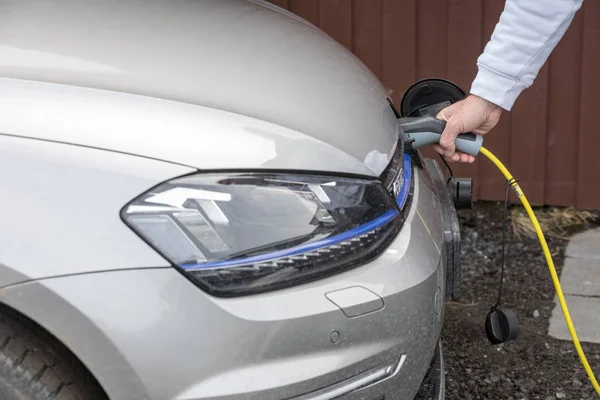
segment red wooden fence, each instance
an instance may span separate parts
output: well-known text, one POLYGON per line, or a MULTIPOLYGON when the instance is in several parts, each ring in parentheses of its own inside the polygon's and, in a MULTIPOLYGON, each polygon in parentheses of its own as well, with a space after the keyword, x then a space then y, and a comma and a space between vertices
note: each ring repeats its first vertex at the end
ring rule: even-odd
MULTIPOLYGON (((600 88, 600 1, 587 1, 532 87, 523 93, 510 113, 505 113, 497 127, 486 138, 486 144, 514 173, 532 203, 539 204, 576 206, 582 208, 600 209, 600 88)), ((427 77, 442 77, 452 80, 468 91, 477 71, 476 60, 490 37, 504 5, 502 0, 269 0, 274 3, 295 13, 316 25, 356 54, 383 82, 392 92, 393 99, 398 104, 404 91, 416 80, 427 77)), ((505 191, 504 180, 490 163, 480 157, 472 166, 455 166, 455 174, 474 177, 476 194, 479 199, 501 200, 505 191)))

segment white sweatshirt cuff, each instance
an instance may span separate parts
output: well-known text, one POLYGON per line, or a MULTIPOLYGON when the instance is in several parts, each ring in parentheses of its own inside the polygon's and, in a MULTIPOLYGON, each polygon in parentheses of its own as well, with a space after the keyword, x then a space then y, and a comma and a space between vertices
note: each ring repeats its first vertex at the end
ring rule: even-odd
POLYGON ((528 87, 523 83, 491 70, 478 63, 478 73, 471 87, 470 93, 485 99, 495 104, 508 111, 510 111, 514 103, 522 91, 528 87))

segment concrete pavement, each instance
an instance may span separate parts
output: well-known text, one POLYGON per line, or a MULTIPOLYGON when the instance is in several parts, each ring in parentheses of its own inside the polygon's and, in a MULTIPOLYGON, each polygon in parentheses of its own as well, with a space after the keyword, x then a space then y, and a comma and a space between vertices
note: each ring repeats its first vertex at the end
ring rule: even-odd
MULTIPOLYGON (((566 255, 560 279, 564 294, 580 341, 600 343, 600 229, 593 229, 574 236, 571 240, 566 250, 566 255)), ((571 340, 560 306, 555 296, 555 306, 550 320, 549 335, 559 339, 571 340)))

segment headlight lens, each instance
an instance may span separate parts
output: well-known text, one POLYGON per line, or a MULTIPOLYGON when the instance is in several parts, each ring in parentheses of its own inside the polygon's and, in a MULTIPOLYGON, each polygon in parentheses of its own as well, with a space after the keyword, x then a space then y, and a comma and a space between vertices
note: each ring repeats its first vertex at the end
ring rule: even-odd
POLYGON ((402 219, 397 202, 380 182, 341 178, 247 173, 234 174, 201 174, 180 178, 158 186, 126 206, 122 214, 124 221, 150 244, 209 293, 219 296, 237 296, 282 288, 330 275, 356 266, 377 256, 386 247, 399 231, 402 219))

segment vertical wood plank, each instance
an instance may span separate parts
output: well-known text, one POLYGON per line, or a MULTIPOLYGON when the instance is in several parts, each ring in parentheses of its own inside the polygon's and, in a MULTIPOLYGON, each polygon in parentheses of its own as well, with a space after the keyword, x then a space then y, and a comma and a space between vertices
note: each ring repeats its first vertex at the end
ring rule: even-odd
POLYGON ((589 1, 584 3, 583 10, 583 21, 584 27, 582 53, 581 100, 580 106, 579 149, 577 187, 577 206, 583 208, 600 208, 600 158, 599 154, 600 144, 600 131, 598 113, 600 85, 600 2, 589 1))
MULTIPOLYGON (((479 156, 479 168, 478 189, 479 199, 484 200, 500 200, 504 198, 506 186, 505 185, 505 180, 494 165, 488 161, 479 156)), ((504 112, 498 124, 489 134, 485 136, 485 146, 504 162, 509 164, 510 158, 510 130, 511 128, 510 113, 504 112)), ((496 0, 485 0, 483 4, 483 18, 481 42, 481 52, 489 41, 495 27, 504 8, 505 2, 496 0)))
POLYGON ((442 78, 446 77, 447 55, 447 50, 448 6, 447 1, 433 0, 418 0, 417 5, 417 79, 433 77, 438 77, 442 78))
MULTIPOLYGON (((520 180, 520 184, 532 204, 540 205, 544 204, 546 159, 547 113, 547 98, 548 64, 540 71, 533 85, 524 91, 517 100, 511 112, 511 155, 510 164, 514 177, 520 180)), ((514 196, 512 201, 517 201, 514 196)))
MULTIPOLYGON (((476 61, 482 51, 481 39, 482 15, 482 4, 480 0, 450 0, 448 4, 447 51, 447 78, 459 86, 466 92, 470 90, 471 84, 477 73, 476 61)), ((479 158, 474 164, 457 164, 452 168, 457 176, 471 176, 474 180, 474 194, 477 195, 479 158)))
POLYGON ((333 38, 347 48, 352 50, 352 0, 320 0, 320 20, 319 24, 321 29, 327 33, 333 38))
POLYGON ((290 2, 290 0, 267 0, 270 2, 278 6, 289 10, 290 2))
POLYGON ((290 11, 308 21, 314 25, 319 26, 319 0, 291 0, 290 5, 290 11))
POLYGON ((570 27, 550 58, 548 92, 548 134, 546 150, 546 168, 545 203, 553 205, 573 205, 576 201, 576 192, 578 157, 578 143, 581 71, 583 22, 583 15, 579 12, 570 27))
MULTIPOLYGON (((435 77, 442 78, 446 78, 447 64, 447 52, 448 4, 446 0, 442 1, 438 0, 417 0, 417 19, 416 60, 416 70, 417 80, 435 77)), ((439 159, 436 153, 428 147, 422 150, 424 157, 434 158, 439 159)))
POLYGON ((367 66, 377 77, 382 78, 382 40, 383 36, 382 27, 382 23, 383 7, 382 0, 353 0, 352 23, 353 40, 352 50, 367 66))
POLYGON ((383 43, 382 47, 383 57, 382 75, 384 84, 390 89, 392 99, 399 109, 402 95, 416 79, 416 16, 417 0, 383 0, 383 43))

